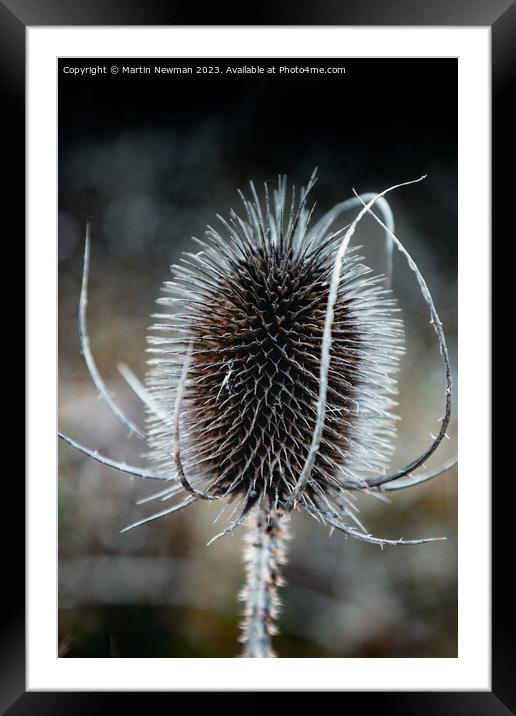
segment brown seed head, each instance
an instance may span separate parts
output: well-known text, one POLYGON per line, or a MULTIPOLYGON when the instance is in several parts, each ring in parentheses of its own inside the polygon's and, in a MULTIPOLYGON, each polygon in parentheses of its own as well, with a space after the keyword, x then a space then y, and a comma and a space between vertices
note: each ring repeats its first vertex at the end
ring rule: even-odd
MULTIPOLYGON (((182 265, 173 267, 175 280, 164 285, 165 292, 174 295, 158 302, 181 307, 178 313, 160 315, 161 323, 153 327, 160 334, 149 339, 159 356, 151 361, 147 383, 161 414, 172 416, 169 422, 148 415, 148 435, 152 445, 152 457, 164 469, 174 472, 172 424, 175 394, 185 355, 191 353, 181 410, 181 446, 186 474, 191 485, 216 497, 240 495, 249 507, 261 498, 273 506, 282 506, 296 484, 306 459, 316 419, 321 348, 331 275, 341 232, 319 236, 310 231, 306 198, 313 181, 297 198, 294 190, 287 210, 285 178, 280 178, 270 203, 267 184, 263 206, 252 185, 253 201, 244 198, 245 219, 231 211, 227 220, 221 218, 224 236, 209 226, 200 253, 186 255, 182 265)), ((396 385, 394 377, 403 341, 402 322, 394 316, 395 304, 381 277, 373 277, 354 249, 349 249, 343 265, 334 312, 325 422, 320 449, 299 503, 312 508, 324 499, 338 500, 344 482, 354 481, 357 485, 371 471, 382 467, 390 453, 394 428, 392 393, 396 385)))

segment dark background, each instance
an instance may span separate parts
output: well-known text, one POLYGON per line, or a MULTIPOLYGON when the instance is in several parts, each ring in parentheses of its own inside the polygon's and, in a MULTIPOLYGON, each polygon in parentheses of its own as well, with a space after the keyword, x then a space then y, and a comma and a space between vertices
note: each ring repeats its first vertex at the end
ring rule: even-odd
MULTIPOLYGON (((317 164, 320 178, 312 194, 322 212, 357 191, 377 191, 427 173, 426 181, 391 194, 398 235, 425 274, 446 331, 453 362, 456 356, 457 60, 264 60, 260 58, 234 64, 346 65, 346 75, 207 75, 104 75, 78 77, 59 73, 59 283, 60 427, 84 442, 114 457, 140 463, 141 446, 128 439, 104 405, 98 401, 80 357, 76 322, 85 218, 94 219, 89 313, 90 337, 101 372, 125 408, 141 420, 141 408, 117 374, 116 363, 123 360, 142 376, 145 368, 145 334, 160 284, 181 250, 192 250, 190 234, 201 235, 205 224, 239 203, 235 191, 251 178, 259 185, 283 172, 299 186, 317 164)), ((67 656, 235 656, 238 631, 237 593, 242 580, 239 533, 206 549, 215 513, 207 504, 121 536, 118 530, 146 512, 133 501, 151 490, 62 447, 60 477, 60 650, 67 656)), ((363 498, 362 516, 373 533, 384 537, 448 535, 448 542, 382 552, 373 546, 347 542, 301 515, 295 515, 278 651, 281 656, 456 656, 456 485, 453 475, 395 496, 391 506, 363 498)), ((395 257, 394 288, 402 306, 407 332, 407 351, 401 376, 399 441, 393 467, 421 452, 443 411, 443 380, 435 339, 415 281, 400 257, 395 257)), ((355 242, 366 242, 365 255, 377 271, 384 270, 383 242, 371 219, 365 219, 355 242)), ((433 465, 455 453, 455 423, 449 441, 433 465)), ((142 65, 144 60, 95 59, 99 65, 142 65)), ((59 66, 91 66, 92 60, 65 60, 59 66)), ((204 58, 192 65, 229 64, 204 58)))

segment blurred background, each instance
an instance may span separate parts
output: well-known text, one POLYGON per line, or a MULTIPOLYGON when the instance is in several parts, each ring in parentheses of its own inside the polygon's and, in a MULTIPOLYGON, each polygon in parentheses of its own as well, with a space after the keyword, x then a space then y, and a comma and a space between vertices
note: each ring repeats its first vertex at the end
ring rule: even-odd
MULTIPOLYGON (((319 213, 357 192, 377 191, 428 173, 427 180, 390 194, 398 234, 424 274, 445 328, 454 372, 456 405, 457 285, 457 64, 455 59, 246 60, 94 60, 109 71, 97 76, 64 74, 63 67, 91 67, 91 60, 59 60, 59 429, 112 458, 144 465, 143 443, 128 436, 96 394, 80 353, 77 318, 86 218, 93 221, 88 314, 90 341, 100 372, 121 406, 138 422, 143 423, 143 409, 116 369, 124 361, 142 378, 145 372, 145 338, 162 282, 170 277, 169 267, 184 250, 196 250, 190 238, 240 202, 235 192, 252 178, 259 186, 284 172, 299 187, 317 165, 320 177, 312 193, 319 213), (112 65, 135 66, 261 65, 346 66, 346 74, 308 75, 199 75, 109 74, 112 65)), ((206 547, 206 543, 221 527, 212 523, 220 508, 207 502, 121 535, 121 528, 153 511, 153 505, 134 504, 157 486, 106 468, 60 443, 59 493, 59 654, 64 657, 237 657, 243 571, 240 531, 206 547)), ((303 513, 293 515, 279 636, 274 645, 282 657, 453 657, 457 655, 456 470, 425 485, 394 493, 390 505, 365 496, 360 498, 361 518, 373 534, 390 539, 447 535, 448 541, 419 546, 383 549, 335 535, 303 513)), ((403 464, 427 447, 444 411, 444 379, 436 338, 415 279, 402 256, 395 251, 393 285, 405 319, 407 350, 400 375, 399 439, 391 467, 403 464)), ((381 229, 366 217, 354 237, 368 263, 380 274, 387 266, 381 229)), ((436 466, 457 452, 457 424, 453 418, 449 438, 427 466, 436 466)))

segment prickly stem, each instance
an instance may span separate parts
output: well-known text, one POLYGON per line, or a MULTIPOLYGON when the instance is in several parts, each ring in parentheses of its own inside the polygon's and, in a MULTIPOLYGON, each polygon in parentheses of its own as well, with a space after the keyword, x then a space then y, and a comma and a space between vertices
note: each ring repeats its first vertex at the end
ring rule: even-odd
POLYGON ((287 518, 278 512, 267 514, 257 508, 250 518, 245 548, 246 583, 240 595, 245 604, 241 640, 244 646, 242 656, 248 658, 270 658, 275 656, 272 646, 272 638, 277 632, 276 624, 281 604, 278 595, 278 589, 284 582, 279 570, 286 561, 285 547, 288 536, 287 518))

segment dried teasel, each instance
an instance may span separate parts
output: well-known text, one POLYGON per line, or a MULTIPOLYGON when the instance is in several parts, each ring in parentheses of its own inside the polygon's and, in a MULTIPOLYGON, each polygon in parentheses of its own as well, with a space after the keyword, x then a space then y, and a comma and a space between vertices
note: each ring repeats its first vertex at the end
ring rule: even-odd
POLYGON ((314 172, 306 188, 288 193, 286 177, 280 177, 272 193, 266 183, 262 200, 251 181, 251 199, 241 193, 244 215, 231 210, 227 218, 218 215, 221 231, 208 226, 198 252, 185 254, 181 264, 173 267, 174 280, 163 285, 165 296, 157 300, 165 309, 151 329, 149 369, 144 386, 125 366, 120 369, 147 409, 145 431, 134 424, 117 406, 99 374, 89 344, 86 322, 90 238, 88 226, 79 316, 81 343, 87 366, 101 396, 128 430, 147 442, 153 471, 131 466, 104 457, 60 433, 69 444, 105 464, 139 477, 166 481, 164 488, 141 501, 179 499, 175 504, 129 526, 124 531, 184 508, 198 499, 236 503, 228 525, 214 540, 248 520, 250 527, 246 550, 247 581, 242 596, 246 604, 243 626, 244 657, 273 657, 271 642, 278 609, 277 589, 281 582, 280 567, 285 558, 288 513, 299 508, 348 536, 380 545, 419 544, 441 538, 387 540, 370 535, 358 517, 353 493, 378 494, 419 484, 447 471, 457 460, 429 473, 416 473, 444 439, 449 422, 451 405, 451 374, 444 332, 427 286, 416 265, 394 233, 392 214, 384 196, 391 190, 414 182, 401 183, 378 194, 357 195, 335 207, 314 224, 308 198, 317 176, 314 172), (407 259, 430 310, 432 324, 437 335, 446 375, 445 410, 437 436, 423 453, 402 468, 386 472, 395 439, 396 372, 403 349, 403 325, 392 293, 382 276, 374 276, 350 241, 364 214, 370 213, 384 230, 387 246, 396 246, 407 259), (331 228, 346 211, 361 207, 353 222, 332 232, 331 228))

